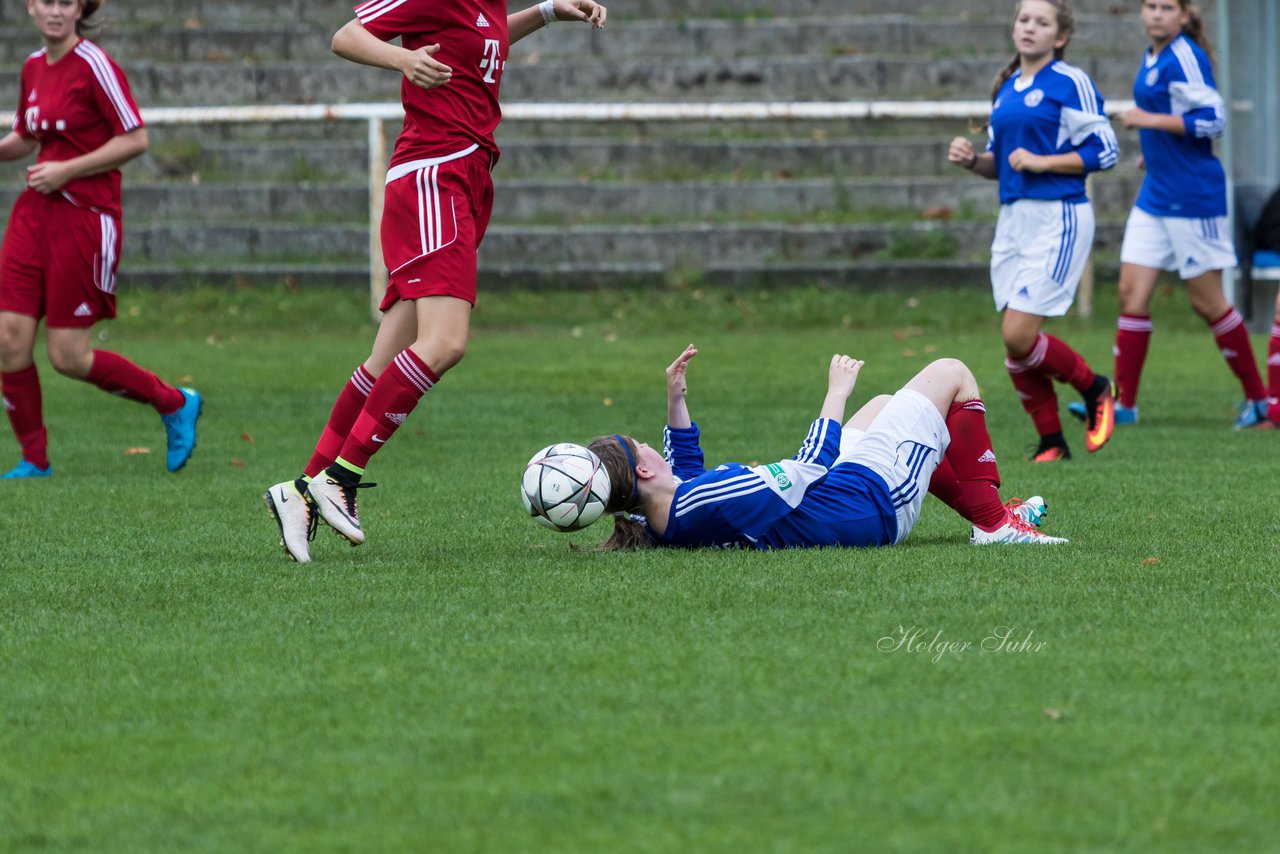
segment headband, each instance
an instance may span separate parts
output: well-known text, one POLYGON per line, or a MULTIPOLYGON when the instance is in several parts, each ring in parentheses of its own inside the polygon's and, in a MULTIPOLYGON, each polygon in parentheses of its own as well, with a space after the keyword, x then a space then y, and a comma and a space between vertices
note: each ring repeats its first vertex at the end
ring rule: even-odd
POLYGON ((636 462, 628 443, 619 434, 612 434, 612 436, 621 446, 626 454, 632 470, 633 482, 633 487, 630 505, 633 509, 637 504, 638 500, 638 481, 635 474, 636 462))

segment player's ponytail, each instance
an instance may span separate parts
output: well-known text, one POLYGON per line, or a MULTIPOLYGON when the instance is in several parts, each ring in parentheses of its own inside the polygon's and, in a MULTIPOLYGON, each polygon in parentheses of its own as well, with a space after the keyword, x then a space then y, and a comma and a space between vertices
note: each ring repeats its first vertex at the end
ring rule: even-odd
POLYGON ((82 37, 92 30, 97 28, 100 22, 94 22, 87 20, 103 7, 105 0, 82 0, 81 7, 81 14, 80 18, 76 23, 76 31, 77 35, 82 37))
POLYGON ((1015 54, 1012 59, 994 78, 990 96, 992 103, 996 100, 1000 90, 1006 81, 1018 70, 1021 60, 1019 55, 1015 54))
POLYGON ((1207 55, 1211 63, 1215 62, 1214 54, 1206 30, 1206 26, 1202 14, 1196 5, 1188 0, 1180 0, 1181 9, 1189 17, 1181 32, 1198 45, 1207 55))
MULTIPOLYGON (((1066 48, 1074 31, 1074 13, 1067 0, 1045 0, 1055 9, 1058 31, 1058 36, 1065 39, 1063 46, 1055 48, 1054 55, 1055 60, 1064 60, 1066 53, 1066 48)), ((1021 59, 1019 55, 1015 54, 1011 61, 996 75, 991 92, 991 100, 994 102, 1002 86, 1019 68, 1021 59)), ((1021 1, 1015 9, 1015 21, 1021 9, 1021 1)))
POLYGON ((634 462, 637 451, 634 441, 627 437, 621 437, 621 441, 627 443, 628 447, 624 449, 619 439, 611 435, 596 439, 588 446, 600 459, 610 479, 611 490, 605 511, 614 515, 614 530, 608 539, 597 548, 602 551, 632 550, 651 547, 653 545, 644 522, 632 516, 638 504, 634 462))

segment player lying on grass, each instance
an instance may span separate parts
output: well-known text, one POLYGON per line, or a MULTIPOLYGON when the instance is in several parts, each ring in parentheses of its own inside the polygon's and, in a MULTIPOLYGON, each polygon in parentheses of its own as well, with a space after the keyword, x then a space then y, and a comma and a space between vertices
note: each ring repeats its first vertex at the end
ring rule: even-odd
POLYGON ((665 454, 630 437, 612 434, 590 444, 609 472, 612 488, 607 510, 615 513, 615 531, 602 547, 608 550, 657 546, 786 548, 791 547, 895 545, 904 541, 918 520, 926 491, 931 491, 972 524, 971 543, 1066 543, 1065 539, 1047 536, 1036 529, 1046 506, 1040 497, 1002 504, 998 490, 1000 480, 976 380, 964 363, 947 358, 932 362, 895 394, 874 397, 842 427, 844 412, 863 362, 840 354, 831 359, 826 398, 797 456, 765 467, 729 463, 705 470, 697 426, 690 418, 686 400, 688 362, 699 352, 692 344, 667 368, 668 424, 664 432, 665 454))

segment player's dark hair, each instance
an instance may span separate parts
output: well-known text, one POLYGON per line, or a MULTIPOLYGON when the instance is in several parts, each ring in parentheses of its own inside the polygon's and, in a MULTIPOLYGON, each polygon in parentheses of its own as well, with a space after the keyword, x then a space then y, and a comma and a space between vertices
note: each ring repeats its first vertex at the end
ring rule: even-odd
POLYGON ((88 19, 101 9, 106 0, 82 0, 81 16, 76 23, 76 31, 77 35, 82 37, 99 26, 100 22, 89 21, 88 19))
POLYGON ((1190 0, 1179 0, 1180 9, 1188 15, 1188 21, 1182 28, 1182 32, 1202 49, 1208 57, 1211 63, 1215 62, 1214 54, 1206 30, 1206 26, 1202 14, 1197 6, 1190 0))
POLYGON ((588 446, 599 458, 609 476, 611 487, 610 496, 605 509, 607 513, 618 514, 614 516, 614 530, 608 539, 597 548, 602 551, 632 550, 651 547, 653 543, 644 524, 629 518, 629 514, 637 510, 635 470, 633 461, 638 453, 636 443, 628 437, 621 437, 627 444, 631 454, 630 458, 618 440, 611 435, 595 439, 588 446))
MULTIPOLYGON (((1062 46, 1054 50, 1054 60, 1061 60, 1065 58, 1065 50, 1074 31, 1074 13, 1067 0, 1041 0, 1048 3, 1055 9, 1057 21, 1059 37, 1065 37, 1066 41, 1062 46)), ((994 78, 990 99, 994 102, 1003 84, 1018 70, 1021 60, 1020 56, 1015 53, 1014 57, 994 78)), ((1015 22, 1021 11, 1022 0, 1019 1, 1015 9, 1015 22)))

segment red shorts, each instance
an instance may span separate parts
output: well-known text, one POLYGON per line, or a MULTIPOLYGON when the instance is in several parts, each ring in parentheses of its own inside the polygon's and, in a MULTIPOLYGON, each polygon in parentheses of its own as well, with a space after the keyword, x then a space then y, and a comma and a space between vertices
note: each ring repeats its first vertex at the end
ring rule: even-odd
POLYGON ((388 173, 380 235, 384 260, 389 272, 388 288, 380 309, 387 310, 398 301, 438 295, 452 296, 476 304, 477 252, 492 213, 493 192, 488 151, 478 150, 456 159, 421 160, 395 167, 388 173))
POLYGON ((121 221, 111 215, 76 206, 59 195, 46 196, 29 189, 19 196, 11 215, 0 252, 0 309, 44 320, 50 328, 83 328, 116 316, 115 286, 122 239, 121 221))

